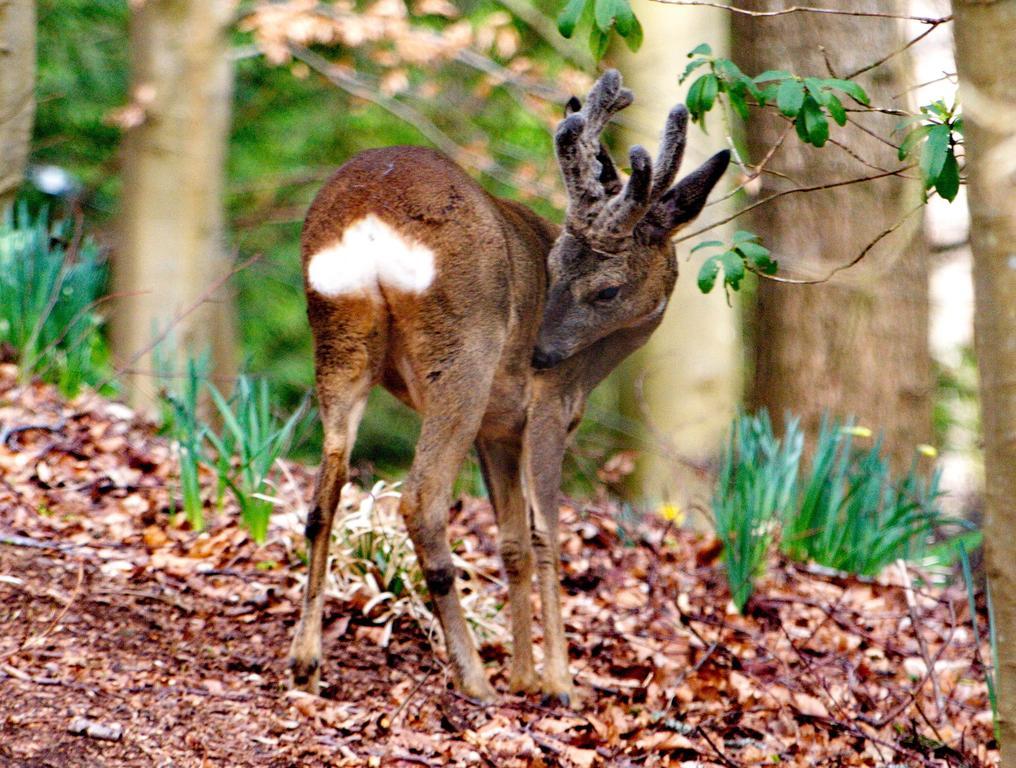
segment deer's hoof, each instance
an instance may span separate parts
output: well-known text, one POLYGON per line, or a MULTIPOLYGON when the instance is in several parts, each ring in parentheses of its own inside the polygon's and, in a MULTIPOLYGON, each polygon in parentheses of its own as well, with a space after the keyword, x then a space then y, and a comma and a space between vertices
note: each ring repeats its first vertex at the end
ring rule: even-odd
POLYGON ((492 703, 496 698, 496 692, 484 676, 474 680, 463 681, 458 687, 461 693, 471 698, 483 703, 492 703))
POLYGON ((541 702, 544 707, 560 707, 569 708, 571 704, 571 695, 562 691, 557 693, 545 693, 542 698, 541 702))
POLYGON ((309 649, 298 647, 298 641, 294 641, 293 647, 290 652, 289 664, 292 688, 315 695, 319 692, 321 672, 321 650, 313 648, 309 649))
POLYGON ((544 706, 558 706, 567 708, 575 706, 577 702, 571 680, 567 679, 568 680, 556 681, 545 680, 542 687, 543 695, 542 702, 544 706))
POLYGON ((509 691, 513 694, 525 694, 536 693, 541 690, 540 680, 533 669, 519 671, 512 671, 509 683, 509 691))
POLYGON ((290 668, 292 685, 294 689, 303 691, 314 695, 318 695, 320 684, 320 668, 321 662, 319 656, 314 656, 307 659, 302 659, 294 657, 290 659, 290 668))

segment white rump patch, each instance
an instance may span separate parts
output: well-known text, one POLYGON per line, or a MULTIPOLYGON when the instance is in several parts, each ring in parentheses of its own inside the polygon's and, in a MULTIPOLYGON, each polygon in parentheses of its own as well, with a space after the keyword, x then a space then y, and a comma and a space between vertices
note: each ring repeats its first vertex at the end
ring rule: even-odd
POLYGON ((435 272, 434 254, 428 247, 400 233, 372 213, 345 228, 340 240, 313 255, 308 266, 308 283, 313 290, 327 296, 362 293, 375 294, 381 284, 406 292, 421 293, 429 287, 433 280, 435 272))

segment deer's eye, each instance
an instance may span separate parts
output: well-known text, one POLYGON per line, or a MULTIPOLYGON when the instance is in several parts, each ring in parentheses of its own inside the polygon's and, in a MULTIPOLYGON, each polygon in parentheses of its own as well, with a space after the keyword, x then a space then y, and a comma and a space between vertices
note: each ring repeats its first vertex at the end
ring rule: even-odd
POLYGON ((614 300, 618 295, 620 290, 620 286, 611 286, 601 290, 595 294, 595 301, 602 301, 604 302, 614 300))

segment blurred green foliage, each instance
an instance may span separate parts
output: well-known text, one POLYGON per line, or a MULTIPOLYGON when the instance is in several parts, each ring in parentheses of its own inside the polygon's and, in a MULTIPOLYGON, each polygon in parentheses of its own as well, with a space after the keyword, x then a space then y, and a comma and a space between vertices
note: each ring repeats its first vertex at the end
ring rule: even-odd
POLYGON ((69 219, 50 223, 47 209, 32 215, 23 201, 15 209, 4 212, 0 221, 0 361, 12 361, 17 364, 23 380, 35 376, 58 385, 66 396, 74 396, 82 384, 99 386, 110 376, 108 350, 101 333, 102 320, 96 310, 106 278, 105 257, 91 238, 73 227, 69 219))

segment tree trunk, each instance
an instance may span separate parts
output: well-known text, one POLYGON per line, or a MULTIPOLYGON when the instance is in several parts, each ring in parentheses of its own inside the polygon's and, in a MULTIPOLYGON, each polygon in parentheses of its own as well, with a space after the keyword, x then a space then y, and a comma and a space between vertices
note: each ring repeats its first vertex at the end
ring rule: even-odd
MULTIPOLYGON (((885 433, 887 449, 898 469, 910 465, 916 445, 931 441, 932 376, 928 343, 928 255, 918 212, 870 250, 862 262, 822 285, 800 286, 761 281, 749 323, 754 369, 747 395, 751 409, 766 406, 778 423, 787 411, 800 415, 807 434, 815 434, 824 411, 837 416, 856 415, 860 424, 885 433)), ((918 182, 892 176, 876 181, 782 197, 741 219, 742 226, 758 232, 779 261, 782 275, 821 278, 837 266, 850 262, 881 234, 920 206, 918 182)), ((902 23, 881 19, 798 13, 770 18, 733 17, 733 47, 738 65, 751 76, 772 69, 786 69, 796 74, 843 77, 904 45, 902 23)), ((773 110, 754 110, 746 138, 752 160, 758 163, 786 130, 784 143, 767 167, 761 182, 762 197, 781 190, 879 174, 898 165, 894 150, 877 137, 889 137, 900 118, 882 115, 854 115, 874 136, 848 124, 843 129, 831 123, 832 142, 820 149, 804 144, 773 110), (851 157, 851 152, 867 162, 868 166, 851 157)), ((858 78, 876 106, 907 106, 892 99, 912 85, 906 56, 897 56, 858 78)), ((752 0, 741 5, 756 10, 773 10, 791 5, 780 0, 752 0)), ((882 0, 867 0, 852 8, 886 12, 892 8, 882 0)), ((819 6, 843 7, 824 0, 819 6)))
POLYGON ((122 239, 113 267, 115 290, 123 294, 112 317, 113 350, 119 365, 127 367, 128 399, 137 407, 151 406, 156 393, 151 347, 155 338, 173 327, 160 349, 179 373, 184 357, 211 354, 213 376, 228 377, 234 373, 234 331, 232 299, 226 287, 206 295, 231 267, 226 257, 222 207, 225 163, 229 132, 232 77, 227 30, 234 4, 228 0, 149 0, 133 9, 130 25, 133 100, 143 122, 128 130, 124 141, 122 239))
MULTIPOLYGON (((721 292, 705 295, 698 290, 695 277, 703 256, 688 257, 693 242, 678 246, 680 276, 664 320, 646 346, 624 364, 616 376, 624 411, 645 423, 650 452, 640 463, 637 478, 642 493, 651 501, 670 501, 688 509, 693 501, 702 504, 708 499, 709 485, 706 474, 698 470, 717 456, 738 400, 741 388, 739 319, 736 311, 728 307, 721 292)), ((673 7, 646 0, 635 0, 632 5, 645 30, 644 44, 636 55, 618 49, 618 65, 637 100, 624 114, 624 127, 617 157, 623 158, 629 146, 642 143, 654 156, 669 109, 681 101, 690 82, 678 87, 677 79, 688 60, 686 54, 701 42, 710 42, 717 55, 723 55, 728 27, 727 13, 717 9, 673 7)), ((708 135, 691 125, 682 171, 687 173, 724 145, 722 124, 714 122, 708 135)), ((703 212, 698 224, 720 215, 716 205, 703 212)), ((724 236, 722 229, 709 236, 724 236)))
POLYGON ((999 719, 1003 768, 1016 767, 1016 536, 1016 309, 1016 137, 1016 78, 1012 66, 1012 52, 1016 50, 1016 1, 1006 0, 990 3, 954 0, 955 35, 960 94, 965 123, 965 148, 975 293, 975 342, 978 360, 985 453, 986 493, 985 539, 987 572, 993 598, 998 645, 999 719))
POLYGON ((28 159, 35 106, 36 29, 34 0, 8 0, 0 3, 0 213, 13 199, 16 191, 22 180, 28 159))

